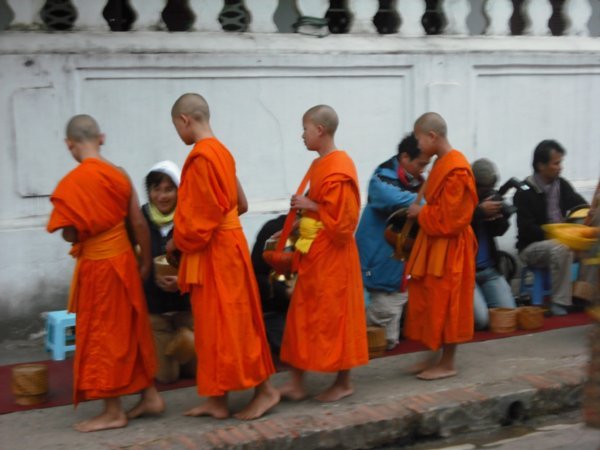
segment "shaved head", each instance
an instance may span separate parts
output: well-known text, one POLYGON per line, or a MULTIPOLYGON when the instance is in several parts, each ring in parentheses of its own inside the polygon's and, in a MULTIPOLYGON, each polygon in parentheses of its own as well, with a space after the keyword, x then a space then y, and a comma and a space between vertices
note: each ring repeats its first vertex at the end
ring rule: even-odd
POLYGON ((338 127, 339 121, 337 114, 333 108, 327 105, 318 105, 309 109, 304 115, 304 117, 310 120, 316 125, 321 125, 329 134, 333 136, 338 127))
POLYGON ((419 117, 416 121, 414 127, 415 131, 420 131, 424 133, 434 132, 440 136, 446 138, 447 136, 447 125, 445 121, 442 116, 437 113, 433 112, 427 112, 419 117))
POLYGON ((201 95, 193 93, 186 93, 179 97, 175 102, 172 108, 171 115, 174 117, 184 114, 190 117, 195 121, 200 122, 208 122, 210 118, 210 113, 208 104, 205 99, 201 95))
POLYGON ((80 114, 71 118, 68 123, 66 129, 66 138, 76 142, 91 141, 100 138, 101 132, 96 120, 90 116, 85 114, 80 114))

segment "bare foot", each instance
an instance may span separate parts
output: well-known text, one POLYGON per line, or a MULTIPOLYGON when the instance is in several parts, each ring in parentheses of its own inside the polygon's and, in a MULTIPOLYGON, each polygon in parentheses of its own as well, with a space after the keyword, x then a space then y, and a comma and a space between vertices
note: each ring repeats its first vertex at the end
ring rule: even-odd
POLYGON ((405 371, 408 374, 418 374, 431 368, 435 366, 438 361, 438 357, 437 353, 436 353, 408 367, 405 371))
POLYGON ((350 386, 345 386, 334 384, 314 398, 317 400, 323 402, 333 402, 349 396, 354 393, 354 389, 350 386))
POLYGON ((280 396, 286 399, 294 401, 299 401, 304 399, 307 397, 307 393, 301 385, 299 386, 293 383, 288 383, 279 388, 279 392, 280 396))
POLYGON ((271 385, 267 384, 257 388, 254 396, 250 403, 241 411, 233 416, 240 420, 251 420, 259 418, 272 408, 279 403, 281 397, 279 391, 274 389, 271 385))
POLYGON ((131 409, 127 413, 127 418, 132 419, 145 415, 158 415, 165 411, 165 403, 155 387, 152 387, 145 390, 142 394, 140 401, 131 409))
POLYGON ((127 426, 128 422, 127 417, 124 412, 122 412, 115 414, 105 412, 89 420, 80 422, 74 425, 74 427, 77 431, 84 432, 89 432, 120 428, 127 426))
POLYGON ((211 416, 217 419, 225 419, 229 417, 229 412, 226 401, 225 397, 209 397, 208 400, 201 405, 197 407, 193 408, 189 410, 184 413, 185 416, 191 416, 195 417, 204 416, 211 416))
POLYGON ((421 372, 417 374, 417 378, 424 380, 434 380, 446 378, 451 377, 457 375, 457 371, 453 369, 450 369, 438 366, 433 367, 421 372))

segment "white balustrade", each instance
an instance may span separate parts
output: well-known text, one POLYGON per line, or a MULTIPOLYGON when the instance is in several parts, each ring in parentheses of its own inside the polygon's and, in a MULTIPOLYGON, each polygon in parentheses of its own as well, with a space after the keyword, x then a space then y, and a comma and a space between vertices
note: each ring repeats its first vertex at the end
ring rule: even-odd
POLYGON ((21 0, 7 0, 7 2, 13 11, 14 15, 13 21, 11 25, 23 25, 30 26, 34 24, 43 24, 40 16, 40 12, 45 3, 45 0, 31 0, 27 1, 21 0))
POLYGON ((161 15, 162 10, 166 7, 166 0, 130 0, 130 4, 136 13, 136 19, 132 27, 135 30, 152 30, 158 27, 164 27, 161 15))
POLYGON ((350 0, 348 5, 353 16, 350 32, 353 33, 377 33, 377 30, 373 22, 373 19, 379 8, 379 2, 376 0, 350 0))
POLYGON ((468 35, 469 33, 467 22, 467 18, 471 10, 471 5, 469 0, 442 0, 442 9, 446 18, 447 22, 446 26, 444 30, 444 34, 459 35, 468 35))
POLYGON ((401 23, 399 31, 399 34, 405 36, 420 36, 425 34, 425 31, 422 25, 422 18, 426 9, 425 1, 421 0, 397 0, 397 10, 401 19, 401 23))
POLYGON ((77 11, 78 16, 74 25, 76 29, 82 29, 101 30, 108 31, 109 27, 102 14, 103 10, 106 5, 106 1, 75 0, 71 0, 77 11))
POLYGON ((589 0, 567 0, 563 6, 563 16, 566 20, 567 26, 563 33, 564 35, 589 36, 588 22, 592 14, 592 8, 589 0))
POLYGON ((543 36, 551 34, 548 26, 548 22, 553 12, 551 4, 549 0, 525 0, 522 6, 521 11, 524 17, 526 25, 523 34, 537 36, 543 36))
POLYGON ((245 6, 250 11, 251 19, 249 27, 249 32, 270 33, 276 33, 278 30, 273 18, 276 9, 278 5, 278 0, 245 0, 245 6))
POLYGON ((200 31, 223 31, 218 19, 220 13, 223 8, 223 0, 190 0, 190 6, 196 16, 195 28, 200 31))
POLYGON ((302 16, 316 17, 320 18, 324 18, 327 11, 329 7, 329 0, 297 0, 298 8, 302 16))
POLYGON ((510 23, 510 19, 513 13, 513 5, 511 0, 486 0, 484 7, 484 14, 488 21, 488 25, 485 31, 485 35, 500 36, 506 36, 511 34, 510 23))

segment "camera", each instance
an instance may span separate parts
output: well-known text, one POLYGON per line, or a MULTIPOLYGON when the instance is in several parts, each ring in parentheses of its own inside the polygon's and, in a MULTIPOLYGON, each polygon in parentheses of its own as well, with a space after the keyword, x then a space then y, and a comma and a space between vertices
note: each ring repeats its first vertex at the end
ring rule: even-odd
POLYGON ((494 201, 502 201, 501 209, 501 213, 505 218, 509 218, 510 216, 516 212, 516 208, 511 204, 504 201, 504 196, 510 189, 514 189, 522 191, 529 190, 530 188, 525 182, 521 181, 514 177, 512 177, 507 181, 496 191, 492 191, 487 195, 485 197, 491 196, 494 201))

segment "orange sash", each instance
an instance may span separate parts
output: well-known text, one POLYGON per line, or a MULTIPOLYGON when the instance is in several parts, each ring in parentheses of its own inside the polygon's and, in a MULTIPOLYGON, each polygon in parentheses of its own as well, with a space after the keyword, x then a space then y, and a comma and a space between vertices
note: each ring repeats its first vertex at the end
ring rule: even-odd
POLYGON ((69 254, 77 259, 69 294, 68 307, 68 312, 76 312, 77 307, 78 285, 80 264, 82 259, 99 260, 107 259, 121 254, 132 249, 126 230, 124 222, 121 222, 114 227, 104 232, 90 238, 80 243, 74 243, 69 254))

